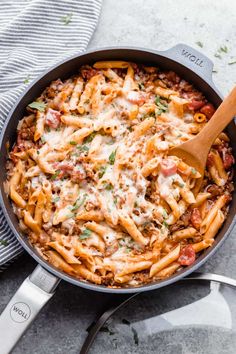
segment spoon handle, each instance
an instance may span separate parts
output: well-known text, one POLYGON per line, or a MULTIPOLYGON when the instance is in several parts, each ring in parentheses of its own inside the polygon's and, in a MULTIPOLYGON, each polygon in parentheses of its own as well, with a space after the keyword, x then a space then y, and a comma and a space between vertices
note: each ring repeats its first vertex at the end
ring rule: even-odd
POLYGON ((205 147, 210 147, 217 137, 224 129, 233 118, 236 114, 236 88, 235 86, 227 97, 226 97, 205 127, 201 130, 197 137, 202 142, 205 147))

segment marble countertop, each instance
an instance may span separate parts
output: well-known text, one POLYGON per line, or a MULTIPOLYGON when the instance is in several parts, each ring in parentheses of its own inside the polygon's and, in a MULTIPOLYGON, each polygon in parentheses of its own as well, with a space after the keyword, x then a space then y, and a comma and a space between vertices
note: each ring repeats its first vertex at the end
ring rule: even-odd
MULTIPOLYGON (((236 60, 236 51, 235 47, 236 35, 236 4, 234 0, 228 0, 224 2, 212 0, 180 0, 176 1, 166 0, 104 0, 100 21, 95 34, 89 45, 89 49, 114 45, 130 45, 151 48, 161 50, 167 49, 178 43, 185 43, 199 50, 210 58, 215 63, 213 77, 214 81, 219 90, 225 95, 236 82, 236 64, 228 64, 236 60)), ((62 282, 51 301, 45 307, 14 350, 13 354, 57 354, 61 353, 72 354, 78 353, 86 334, 86 329, 96 316, 106 305, 109 300, 108 295, 86 291, 66 283, 62 282)), ((0 276, 0 313, 21 283, 34 268, 36 264, 28 255, 24 254, 0 276)), ((236 279, 236 229, 235 227, 230 236, 214 257, 203 266, 201 270, 227 275, 236 279)), ((99 354, 105 353, 102 343, 98 342, 95 352, 99 354)), ((216 345, 214 353, 219 353, 216 345)), ((142 353, 149 353, 148 348, 142 353)), ((166 354, 165 350, 158 353, 166 354)), ((181 351, 177 353, 186 353, 181 351)))

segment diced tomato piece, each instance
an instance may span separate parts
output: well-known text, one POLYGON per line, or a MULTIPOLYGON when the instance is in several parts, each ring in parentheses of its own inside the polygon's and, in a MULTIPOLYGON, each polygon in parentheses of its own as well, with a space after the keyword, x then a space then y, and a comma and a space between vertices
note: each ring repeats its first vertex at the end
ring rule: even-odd
POLYGON ((169 159, 164 159, 161 163, 161 173, 165 176, 167 177, 172 175, 176 173, 177 171, 177 166, 173 160, 169 159))
POLYGON ((200 110, 201 113, 205 114, 208 119, 210 119, 214 113, 215 112, 215 108, 214 107, 211 103, 208 103, 204 105, 200 110))
POLYGON ((127 96, 127 100, 131 102, 132 103, 139 105, 143 105, 145 102, 146 96, 143 92, 131 91, 130 91, 127 96))
POLYGON ((192 99, 192 101, 188 104, 188 108, 191 110, 195 110, 194 111, 198 110, 202 107, 203 107, 205 102, 201 100, 192 99))
POLYGON ((193 210, 192 210, 190 219, 192 224, 195 227, 193 228, 199 229, 202 222, 202 219, 200 211, 198 208, 193 208, 193 210))
POLYGON ((196 258, 196 254, 194 249, 193 249, 192 245, 187 245, 180 251, 180 255, 178 261, 181 265, 185 266, 189 266, 189 265, 193 264, 196 258))
POLYGON ((45 124, 54 129, 58 128, 60 121, 61 113, 57 111, 50 108, 49 108, 46 115, 46 119, 45 124))

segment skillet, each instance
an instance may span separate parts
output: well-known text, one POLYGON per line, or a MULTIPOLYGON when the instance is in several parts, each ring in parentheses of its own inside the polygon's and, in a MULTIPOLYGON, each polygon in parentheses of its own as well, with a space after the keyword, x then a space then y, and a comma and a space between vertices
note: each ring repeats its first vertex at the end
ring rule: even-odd
MULTIPOLYGON (((50 82, 59 78, 64 79, 75 73, 80 66, 102 60, 122 60, 145 63, 158 66, 166 70, 172 70, 191 83, 205 95, 207 99, 217 107, 222 102, 222 97, 212 81, 213 64, 207 57, 196 50, 184 44, 179 44, 167 51, 159 51, 129 47, 114 47, 85 52, 67 59, 46 71, 43 75, 34 81, 21 96, 9 114, 1 134, 0 143, 0 165, 2 169, 0 177, 0 202, 5 216, 15 236, 23 247, 39 264, 34 271, 24 282, 10 301, 0 317, 0 348, 1 354, 9 353, 41 309, 52 296, 61 279, 90 290, 114 294, 130 294, 157 289, 171 284, 185 277, 195 271, 213 255, 230 233, 235 223, 236 199, 236 192, 234 192, 228 217, 217 236, 213 246, 203 251, 195 263, 178 272, 167 279, 143 285, 139 287, 129 287, 118 289, 109 288, 102 285, 96 285, 82 281, 62 272, 45 261, 30 244, 27 238, 20 230, 17 218, 13 211, 10 201, 4 191, 4 182, 6 178, 7 145, 8 141, 11 148, 16 138, 16 129, 18 122, 24 115, 26 106, 36 98, 50 82)), ((234 156, 236 156, 236 128, 233 120, 226 129, 231 140, 234 156)))

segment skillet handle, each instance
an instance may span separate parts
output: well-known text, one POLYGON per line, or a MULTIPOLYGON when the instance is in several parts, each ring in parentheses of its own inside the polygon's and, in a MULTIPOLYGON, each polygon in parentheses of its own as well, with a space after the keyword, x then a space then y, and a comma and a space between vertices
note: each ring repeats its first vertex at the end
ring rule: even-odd
POLYGON ((23 334, 43 307, 53 295, 56 288, 60 280, 40 266, 38 265, 30 276, 25 280, 9 302, 0 316, 0 350, 1 354, 9 354, 23 334))
POLYGON ((165 54, 169 58, 177 61, 196 73, 203 79, 208 82, 212 84, 212 73, 214 64, 210 59, 200 52, 193 48, 185 44, 180 43, 173 47, 165 51, 159 52, 159 54, 165 54))

